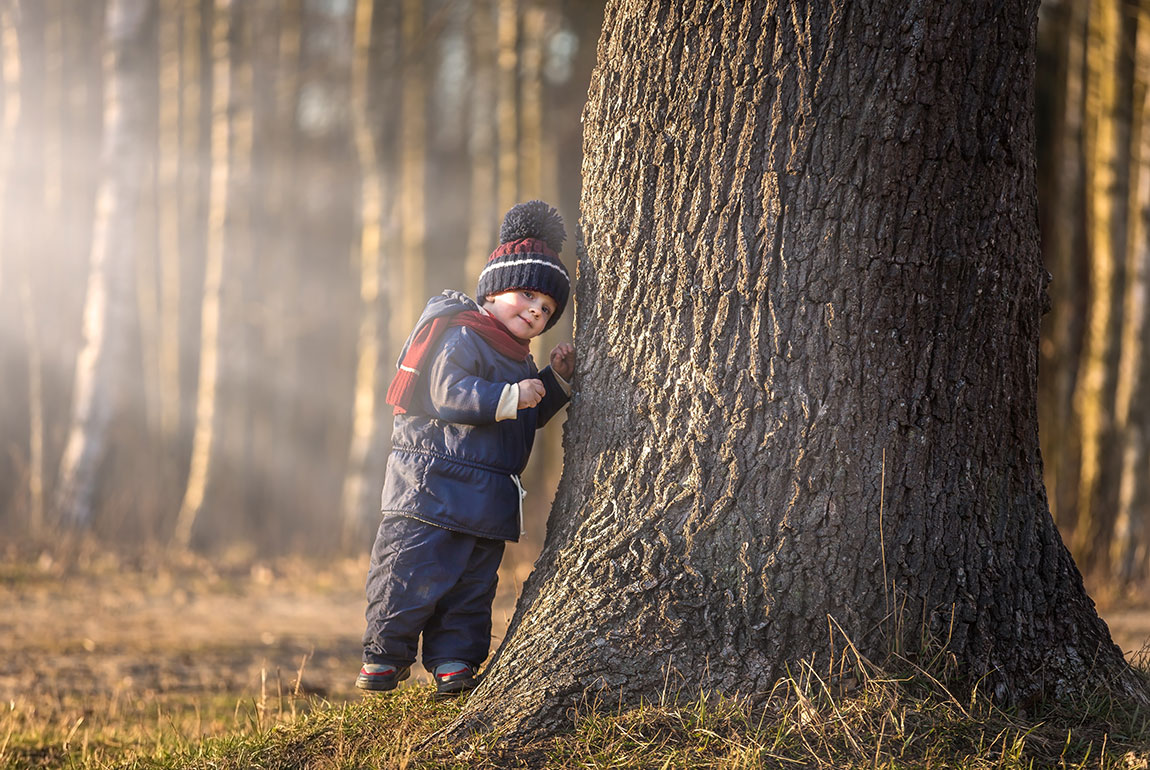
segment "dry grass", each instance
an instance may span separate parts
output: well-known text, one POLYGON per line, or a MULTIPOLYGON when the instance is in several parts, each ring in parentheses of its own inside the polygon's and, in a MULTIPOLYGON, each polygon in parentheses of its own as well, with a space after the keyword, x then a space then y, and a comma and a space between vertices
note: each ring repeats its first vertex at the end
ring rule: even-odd
POLYGON ((621 713, 588 707, 579 715, 575 733, 555 742, 551 763, 554 767, 829 768, 1139 768, 1150 764, 1150 713, 1113 699, 1102 690, 1075 704, 1063 704, 1029 716, 1001 711, 980 693, 960 700, 950 689, 946 671, 929 672, 905 658, 893 656, 880 667, 859 658, 833 678, 802 664, 795 674, 779 681, 769 696, 761 700, 701 696, 691 702, 646 705, 621 713))
MULTIPOLYGON (((311 712, 334 712, 361 701, 352 684, 359 664, 366 558, 314 560, 299 558, 257 560, 244 553, 218 555, 210 560, 193 554, 158 551, 112 552, 92 542, 66 547, 5 546, 0 553, 0 767, 120 767, 126 762, 186 753, 210 739, 256 740, 275 727, 294 724, 311 712)), ((520 577, 505 571, 496 621, 509 619, 520 577)))
MULTIPOLYGON (((117 660, 145 654, 167 661, 187 654, 219 673, 223 664, 233 659, 235 674, 195 688, 167 688, 164 676, 135 674, 134 683, 118 678, 127 669, 119 668, 98 687, 88 679, 97 668, 67 668, 68 658, 98 657, 116 641, 110 633, 91 636, 99 650, 86 654, 83 633, 59 647, 54 677, 38 676, 0 706, 0 767, 7 768, 321 768, 542 767, 565 768, 1046 768, 1150 769, 1150 715, 1100 688, 1074 702, 1024 712, 1000 710, 977 690, 968 696, 945 652, 895 650, 877 664, 839 645, 837 665, 829 670, 800 664, 769 693, 754 699, 703 694, 671 696, 630 709, 589 699, 575 714, 569 733, 513 749, 491 736, 477 736, 465 746, 415 747, 458 714, 459 704, 432 701, 427 685, 407 686, 394 694, 362 700, 331 681, 350 687, 351 668, 338 653, 322 675, 318 655, 304 662, 305 651, 258 641, 209 659, 210 649, 178 650, 161 645, 128 647, 117 660)), ((136 603, 109 607, 109 616, 122 619, 128 610, 148 619, 162 582, 196 594, 173 610, 179 615, 231 595, 252 613, 277 597, 286 583, 301 586, 283 602, 319 591, 328 604, 343 593, 343 582, 360 582, 360 565, 348 565, 346 577, 330 576, 330 588, 317 587, 317 569, 304 564, 227 569, 192 564, 125 570, 123 563, 92 567, 72 580, 44 566, 10 561, 0 570, 0 586, 20 612, 33 600, 56 612, 61 605, 41 592, 63 590, 76 602, 79 587, 99 579, 90 589, 103 595, 111 585, 123 598, 131 585, 148 584, 136 603)), ((40 636, 23 648, 10 641, 6 652, 30 655, 40 636)), ((1145 653, 1134 662, 1146 678, 1150 660, 1145 653)))
POLYGON ((1001 711, 979 692, 961 699, 951 690, 945 663, 930 671, 905 658, 893 655, 879 667, 855 655, 831 676, 803 664, 765 697, 756 700, 703 695, 687 700, 670 699, 623 710, 596 701, 586 702, 575 716, 570 733, 512 749, 490 736, 478 736, 466 746, 433 745, 429 751, 414 748, 458 713, 459 702, 435 702, 427 685, 404 687, 396 693, 338 705, 318 700, 253 699, 219 703, 194 713, 199 720, 214 720, 211 737, 194 738, 204 725, 188 726, 189 713, 158 712, 155 704, 138 711, 140 723, 88 735, 79 727, 68 735, 29 732, 13 712, 0 720, 0 735, 7 734, 0 757, 4 767, 56 767, 199 768, 219 770, 258 768, 495 768, 518 767, 581 768, 959 768, 1016 770, 1045 767, 1120 770, 1150 767, 1150 713, 1098 691, 1074 704, 1063 704, 1028 715, 1001 711))
POLYGON ((264 673, 259 691, 244 695, 233 692, 162 692, 125 688, 107 692, 42 692, 12 699, 0 709, 0 767, 119 767, 130 757, 162 757, 188 751, 208 738, 233 735, 260 736, 277 726, 295 724, 317 708, 330 708, 330 704, 300 691, 305 665, 301 660, 301 666, 289 679, 264 673))

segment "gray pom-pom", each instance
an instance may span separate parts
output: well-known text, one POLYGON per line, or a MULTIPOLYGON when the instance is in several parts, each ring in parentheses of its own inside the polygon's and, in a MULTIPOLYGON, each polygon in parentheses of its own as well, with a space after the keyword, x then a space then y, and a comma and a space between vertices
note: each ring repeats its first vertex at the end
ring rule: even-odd
POLYGON ((506 243, 525 238, 535 238, 544 241, 555 253, 559 252, 566 237, 563 221, 557 209, 540 200, 534 200, 512 206, 504 218, 500 232, 500 243, 506 243))

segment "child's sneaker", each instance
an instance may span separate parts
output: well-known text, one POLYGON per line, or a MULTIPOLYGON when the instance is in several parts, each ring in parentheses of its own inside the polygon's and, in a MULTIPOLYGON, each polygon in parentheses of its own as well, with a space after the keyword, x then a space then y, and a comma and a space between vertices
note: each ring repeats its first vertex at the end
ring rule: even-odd
POLYGON ((400 681, 407 679, 410 674, 410 666, 399 668, 390 664, 382 664, 364 663, 356 680, 356 687, 365 690, 379 692, 394 690, 400 681))
POLYGON ((453 696, 475 689, 477 683, 475 669, 470 665, 461 661, 449 661, 434 667, 434 676, 437 688, 437 695, 444 696, 453 696))

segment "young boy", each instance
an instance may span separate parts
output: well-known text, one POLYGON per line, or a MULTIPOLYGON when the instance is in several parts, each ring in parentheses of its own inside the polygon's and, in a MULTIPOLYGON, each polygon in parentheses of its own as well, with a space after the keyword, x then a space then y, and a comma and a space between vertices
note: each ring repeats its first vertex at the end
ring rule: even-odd
POLYGON ((489 653, 492 603, 505 541, 517 541, 521 533, 523 490, 518 477, 527 463, 536 431, 566 404, 576 356, 570 343, 556 346, 550 353, 550 366, 537 372, 527 342, 555 324, 567 304, 571 280, 557 254, 566 235, 558 212, 540 200, 517 205, 507 213, 500 234, 501 245, 491 254, 478 282, 478 304, 462 293, 446 291, 430 300, 405 346, 386 401, 395 407, 394 430, 382 498, 383 518, 374 543, 368 577, 363 663, 355 685, 369 691, 389 691, 408 676, 416 655, 418 636, 423 634, 423 665, 434 674, 438 694, 453 695, 475 688, 477 670, 489 653))

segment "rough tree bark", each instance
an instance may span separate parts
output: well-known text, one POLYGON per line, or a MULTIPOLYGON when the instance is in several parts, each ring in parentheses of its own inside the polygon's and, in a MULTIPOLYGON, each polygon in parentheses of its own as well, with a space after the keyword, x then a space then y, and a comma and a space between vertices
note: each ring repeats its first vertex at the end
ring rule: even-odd
POLYGON ((583 212, 588 254, 578 264, 576 339, 581 359, 565 437, 566 462, 545 545, 503 645, 452 730, 497 729, 524 735, 563 727, 571 704, 599 692, 614 706, 681 692, 763 693, 798 659, 828 660, 828 627, 840 627, 866 655, 881 653, 899 628, 945 641, 962 670, 1003 703, 1068 694, 1099 678, 1134 684, 1050 518, 1043 487, 1035 412, 1038 329, 1046 275, 1039 260, 1031 92, 1037 2, 937 1, 908 5, 898 0, 781 4, 771 0, 726 4, 617 0, 608 5, 586 112, 583 212))

